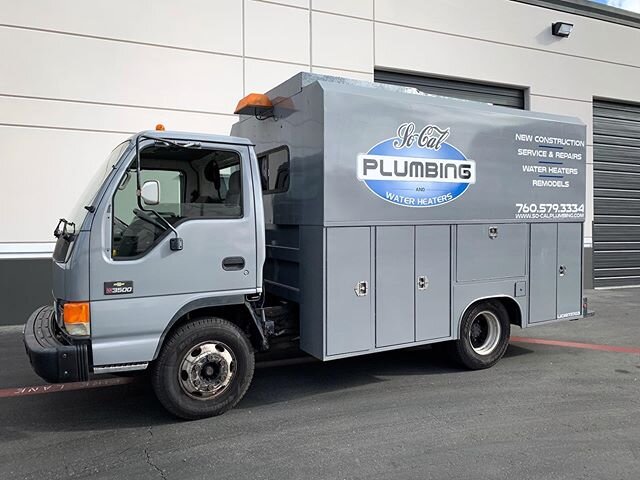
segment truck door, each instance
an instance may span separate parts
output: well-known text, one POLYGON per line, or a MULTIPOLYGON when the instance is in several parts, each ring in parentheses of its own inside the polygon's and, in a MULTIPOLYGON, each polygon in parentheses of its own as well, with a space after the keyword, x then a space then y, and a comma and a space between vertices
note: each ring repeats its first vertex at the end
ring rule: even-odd
POLYGON ((153 180, 159 183, 160 196, 158 205, 146 206, 138 202, 134 155, 127 171, 105 200, 101 202, 91 234, 90 283, 92 344, 95 366, 150 360, 164 329, 182 306, 192 301, 207 302, 217 298, 222 304, 232 299, 241 302, 244 294, 257 291, 256 244, 256 223, 252 189, 251 162, 249 147, 202 143, 201 149, 177 149, 155 143, 143 144, 141 152, 141 181, 153 180), (171 250, 169 241, 176 236, 166 223, 170 223, 184 243, 182 250, 171 250))

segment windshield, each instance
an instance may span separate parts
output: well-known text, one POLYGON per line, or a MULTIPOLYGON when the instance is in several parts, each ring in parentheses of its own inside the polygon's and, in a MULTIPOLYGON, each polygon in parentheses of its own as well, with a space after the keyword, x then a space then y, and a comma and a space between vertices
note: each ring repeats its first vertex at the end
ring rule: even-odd
POLYGON ((129 141, 127 140, 116 147, 96 171, 92 179, 88 182, 84 191, 78 198, 67 220, 71 223, 75 224, 76 231, 80 229, 85 217, 87 213, 85 206, 91 206, 100 187, 111 171, 123 153, 129 145, 129 141))

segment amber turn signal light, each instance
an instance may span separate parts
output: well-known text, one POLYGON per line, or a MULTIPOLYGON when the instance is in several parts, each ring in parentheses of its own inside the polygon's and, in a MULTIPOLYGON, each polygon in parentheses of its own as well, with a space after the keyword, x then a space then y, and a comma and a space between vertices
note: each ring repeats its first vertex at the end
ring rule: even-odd
POLYGON ((88 302, 69 302, 64 304, 63 309, 63 320, 66 330, 70 335, 85 336, 90 335, 90 307, 88 302))

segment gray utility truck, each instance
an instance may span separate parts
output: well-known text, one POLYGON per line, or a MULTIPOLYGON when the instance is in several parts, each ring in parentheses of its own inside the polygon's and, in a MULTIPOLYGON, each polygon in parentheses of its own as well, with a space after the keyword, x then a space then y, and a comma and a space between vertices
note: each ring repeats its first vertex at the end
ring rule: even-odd
POLYGON ((228 136, 161 131, 140 132, 114 149, 68 219, 61 219, 56 229, 57 242, 53 256, 53 305, 39 308, 27 321, 24 338, 33 369, 49 382, 81 381, 95 375, 149 369, 152 385, 161 403, 173 414, 188 419, 220 414, 236 405, 248 388, 254 372, 254 353, 290 344, 323 361, 445 341, 459 363, 471 369, 489 368, 505 354, 512 324, 523 327, 583 317, 582 260, 585 190, 585 126, 576 119, 423 95, 413 89, 300 73, 264 95, 251 94, 238 104, 239 121, 228 136))

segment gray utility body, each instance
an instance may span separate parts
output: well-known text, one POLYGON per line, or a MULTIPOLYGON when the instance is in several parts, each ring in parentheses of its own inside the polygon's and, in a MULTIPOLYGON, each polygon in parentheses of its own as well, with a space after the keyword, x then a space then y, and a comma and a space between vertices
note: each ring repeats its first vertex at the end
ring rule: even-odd
POLYGON ((203 316, 221 317, 240 327, 257 351, 287 340, 321 361, 461 338, 461 321, 470 308, 487 298, 502 305, 512 324, 524 327, 582 316, 582 255, 585 196, 585 126, 576 119, 424 95, 410 89, 301 73, 266 93, 273 107, 240 116, 229 137, 160 131, 140 133, 116 149, 85 205, 79 205, 74 218, 62 221, 54 261, 54 306, 35 311, 24 333, 34 368, 50 381, 82 380, 92 373, 144 369, 158 357, 167 338, 181 325, 203 316), (83 338, 69 333, 62 316, 67 302, 89 302, 91 333, 83 338), (157 198, 144 202, 145 191, 154 190, 157 198))
POLYGON ((301 73, 268 93, 275 105, 274 118, 262 120, 247 115, 231 128, 234 135, 251 138, 259 155, 286 145, 290 154, 288 191, 263 195, 266 236, 265 290, 300 305, 300 348, 322 360, 459 338, 459 323, 466 309, 479 299, 502 298, 509 307, 512 322, 523 327, 561 319, 582 317, 582 262, 585 191, 585 126, 575 119, 416 94, 399 87, 340 80, 301 73))

